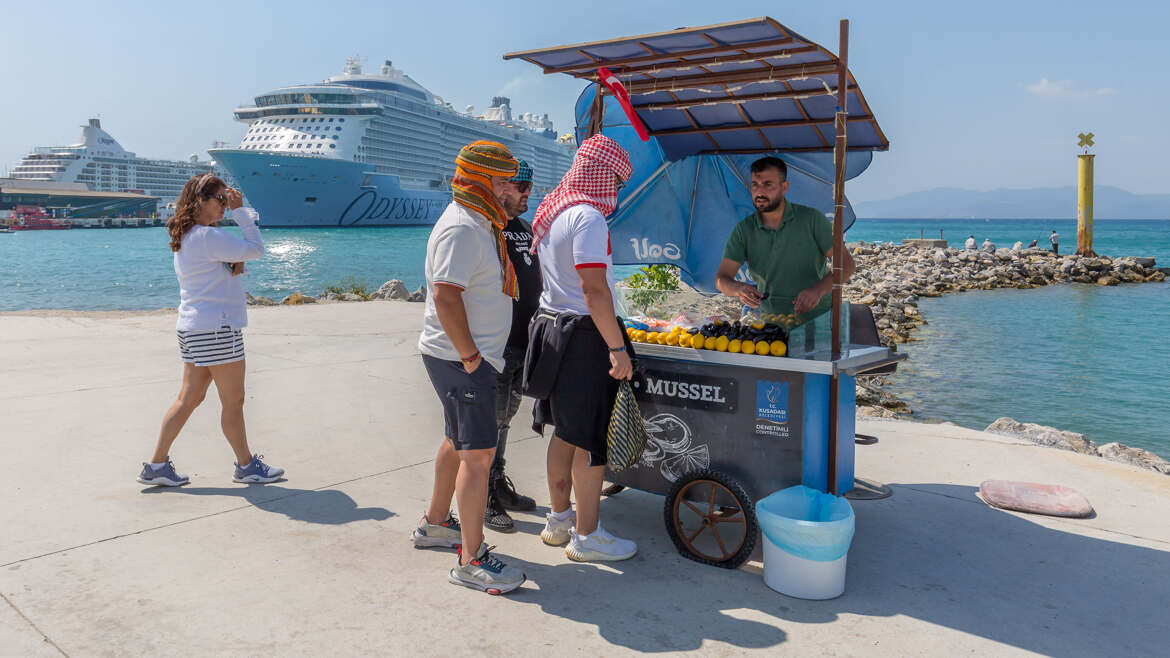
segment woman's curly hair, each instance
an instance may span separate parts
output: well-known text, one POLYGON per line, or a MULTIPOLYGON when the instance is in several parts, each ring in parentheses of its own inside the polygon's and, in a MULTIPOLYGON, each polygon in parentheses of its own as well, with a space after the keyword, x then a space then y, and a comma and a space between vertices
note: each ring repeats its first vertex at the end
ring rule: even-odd
POLYGON ((187 232, 196 225, 196 218, 201 201, 212 198, 226 188, 226 184, 221 179, 210 173, 205 173, 193 177, 186 182, 176 202, 176 212, 167 222, 167 227, 170 237, 170 249, 176 252, 180 250, 182 241, 187 232))

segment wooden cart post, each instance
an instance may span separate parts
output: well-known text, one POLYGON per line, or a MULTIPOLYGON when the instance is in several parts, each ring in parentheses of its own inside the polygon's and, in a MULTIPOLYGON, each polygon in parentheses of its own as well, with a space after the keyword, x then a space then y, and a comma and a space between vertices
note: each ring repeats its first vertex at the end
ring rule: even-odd
MULTIPOLYGON (((836 139, 834 150, 835 177, 833 190, 834 207, 832 262, 833 283, 832 290, 831 326, 832 360, 840 359, 842 347, 841 326, 842 316, 841 309, 844 280, 844 243, 843 239, 845 164, 847 142, 846 129, 847 120, 848 58, 848 19, 842 19, 840 25, 839 48, 837 74, 837 109, 835 117, 836 139)), ((838 414, 840 375, 833 373, 830 383, 828 450, 828 491, 834 495, 839 495, 837 484, 837 464, 838 414)))

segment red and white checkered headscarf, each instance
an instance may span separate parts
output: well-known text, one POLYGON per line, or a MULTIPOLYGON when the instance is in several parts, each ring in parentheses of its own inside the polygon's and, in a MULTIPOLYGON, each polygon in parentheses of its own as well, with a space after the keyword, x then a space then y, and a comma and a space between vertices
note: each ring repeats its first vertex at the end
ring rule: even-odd
POLYGON ((593 206, 607 217, 616 209, 618 191, 614 175, 627 182, 632 174, 632 169, 627 152, 615 141, 601 134, 597 134, 582 142, 571 167, 555 190, 544 198, 536 212, 533 227, 533 253, 547 233, 554 220, 569 207, 584 203, 593 206))

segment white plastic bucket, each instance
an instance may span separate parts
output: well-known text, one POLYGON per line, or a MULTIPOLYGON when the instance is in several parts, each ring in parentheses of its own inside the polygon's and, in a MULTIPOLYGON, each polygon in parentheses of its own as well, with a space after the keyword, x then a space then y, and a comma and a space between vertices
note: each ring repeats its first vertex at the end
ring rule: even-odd
POLYGON ((764 561, 764 580, 766 585, 772 589, 783 594, 801 599, 820 600, 835 598, 843 594, 845 587, 847 554, 835 560, 826 562, 810 560, 793 555, 765 537, 763 553, 764 561))
POLYGON ((756 503, 757 518, 764 538, 764 580, 771 589, 796 598, 819 600, 835 598, 844 593, 847 555, 855 530, 855 516, 848 500, 804 486, 796 485, 773 493, 756 503))

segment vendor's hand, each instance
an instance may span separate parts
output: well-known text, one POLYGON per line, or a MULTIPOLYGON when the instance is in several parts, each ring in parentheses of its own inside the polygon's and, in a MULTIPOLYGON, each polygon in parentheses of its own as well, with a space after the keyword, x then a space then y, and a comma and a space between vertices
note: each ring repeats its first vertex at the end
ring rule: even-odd
POLYGON ((242 207, 242 195, 239 190, 232 188, 227 188, 226 193, 228 207, 233 210, 242 207))
POLYGON ((758 308, 762 299, 762 295, 755 286, 740 282, 737 294, 738 299, 744 304, 752 308, 758 308))
POLYGON ((633 372, 633 366, 628 351, 623 351, 619 352, 610 352, 609 356, 611 367, 608 374, 615 379, 622 380, 628 380, 632 378, 633 372))
POLYGON ((474 373, 483 363, 483 359, 481 355, 477 355, 474 361, 470 362, 471 363, 464 362, 463 365, 467 373, 470 374, 474 373))
POLYGON ((238 276, 244 273, 244 262, 235 262, 231 263, 232 273, 233 276, 238 276))
POLYGON ((800 292, 794 302, 794 312, 798 315, 805 313, 814 308, 820 301, 824 294, 814 286, 800 292))

